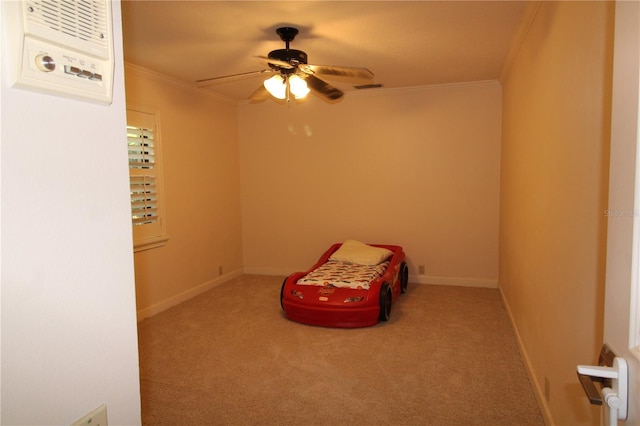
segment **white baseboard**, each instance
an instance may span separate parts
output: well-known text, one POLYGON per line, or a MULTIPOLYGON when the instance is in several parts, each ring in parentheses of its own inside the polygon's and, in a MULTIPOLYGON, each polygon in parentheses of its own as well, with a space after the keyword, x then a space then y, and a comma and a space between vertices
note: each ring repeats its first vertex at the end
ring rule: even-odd
POLYGON ((441 277, 425 275, 409 275, 409 282, 411 283, 452 286, 474 287, 489 288, 498 288, 497 279, 466 278, 456 277, 441 277))
MULTIPOLYGON (((181 303, 224 283, 243 274, 263 275, 272 276, 280 276, 285 277, 293 273, 299 271, 290 269, 268 268, 244 268, 223 275, 202 284, 149 307, 137 311, 138 322, 145 319, 181 303)), ((464 278, 448 277, 439 277, 423 275, 409 275, 409 282, 415 284, 424 284, 492 288, 497 288, 497 280, 487 279, 464 278)))
POLYGON ((243 268, 243 274, 256 275, 279 276, 286 277, 290 275, 295 272, 303 271, 303 269, 292 269, 270 268, 243 268))
POLYGON ((544 394, 543 388, 539 382, 535 373, 529 356, 525 348, 520 334, 517 327, 510 307, 503 293, 499 287, 498 289, 503 305, 504 306, 514 331, 519 349, 525 364, 525 368, 530 381, 533 385, 534 390, 534 394, 542 413, 545 425, 555 426, 550 408, 544 394))
POLYGON ((137 318, 138 322, 179 304, 230 280, 242 274, 242 269, 237 270, 223 275, 197 286, 154 305, 137 311, 137 318))
MULTIPOLYGON (((476 287, 489 288, 497 288, 497 279, 460 278, 458 277, 442 277, 423 275, 409 275, 409 282, 419 284, 445 285, 452 286, 476 287)), ((288 269, 266 268, 244 268, 244 274, 266 275, 273 276, 281 276, 285 277, 299 270, 288 269)))

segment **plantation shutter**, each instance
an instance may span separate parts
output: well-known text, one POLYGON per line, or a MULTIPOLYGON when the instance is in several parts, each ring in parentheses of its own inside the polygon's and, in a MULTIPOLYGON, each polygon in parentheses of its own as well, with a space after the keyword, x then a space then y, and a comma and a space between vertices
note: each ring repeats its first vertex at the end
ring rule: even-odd
POLYGON ((138 110, 127 109, 127 134, 128 158, 130 181, 131 217, 133 229, 134 245, 137 249, 143 249, 155 247, 166 241, 165 229, 163 223, 161 172, 160 150, 157 126, 157 118, 155 114, 138 110))
POLYGON ((133 226, 154 223, 158 220, 157 201, 158 196, 157 191, 155 172, 154 133, 153 129, 143 128, 131 126, 127 126, 128 152, 130 175, 130 184, 132 219, 133 226))

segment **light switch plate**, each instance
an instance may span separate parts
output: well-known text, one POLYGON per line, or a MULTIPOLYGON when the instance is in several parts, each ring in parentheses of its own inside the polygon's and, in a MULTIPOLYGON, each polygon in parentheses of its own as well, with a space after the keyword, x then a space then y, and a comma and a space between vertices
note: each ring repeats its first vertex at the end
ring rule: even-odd
POLYGON ((70 425, 72 426, 108 426, 106 405, 102 405, 95 409, 80 419, 70 425))

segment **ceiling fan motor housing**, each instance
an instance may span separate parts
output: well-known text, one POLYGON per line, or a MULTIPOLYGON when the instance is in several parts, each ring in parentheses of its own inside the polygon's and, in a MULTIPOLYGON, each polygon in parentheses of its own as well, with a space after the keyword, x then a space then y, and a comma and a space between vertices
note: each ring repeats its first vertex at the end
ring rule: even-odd
MULTIPOLYGON (((271 51, 268 55, 268 58, 294 64, 294 63, 307 64, 307 54, 303 51, 298 50, 294 49, 279 49, 271 51)), ((269 66, 274 69, 278 70, 285 74, 295 73, 296 68, 286 68, 278 66, 279 65, 269 63, 269 66)))

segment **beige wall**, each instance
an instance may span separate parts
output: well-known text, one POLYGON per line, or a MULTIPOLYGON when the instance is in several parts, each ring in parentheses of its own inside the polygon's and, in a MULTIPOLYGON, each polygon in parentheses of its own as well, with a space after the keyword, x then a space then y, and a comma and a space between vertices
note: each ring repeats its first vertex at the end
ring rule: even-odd
POLYGON ((241 272, 242 262, 237 114, 236 105, 215 98, 202 91, 130 65, 125 69, 127 105, 149 106, 159 112, 163 154, 166 218, 166 227, 170 238, 166 246, 135 253, 136 292, 139 318, 150 315, 203 291, 233 275, 241 272), (222 265, 222 276, 218 273, 222 265))
POLYGON ((613 14, 613 3, 595 2, 541 2, 536 16, 503 87, 503 117, 500 228, 500 272, 499 285, 511 314, 536 386, 547 415, 558 424, 599 424, 598 410, 589 405, 576 378, 576 365, 596 362, 602 339, 604 275, 606 238, 606 217, 609 135, 613 14), (549 384, 549 400, 545 399, 545 379, 549 384))
POLYGON ((244 268, 247 272, 282 274, 309 268, 330 244, 350 238, 372 243, 398 244, 405 248, 413 281, 448 284, 497 286, 501 90, 498 82, 393 90, 347 94, 340 103, 330 105, 316 98, 309 99, 302 104, 282 105, 269 101, 259 104, 240 104, 239 113, 244 268), (416 276, 419 264, 426 267, 425 276, 416 276))
POLYGON ((269 101, 259 104, 230 104, 198 90, 130 64, 126 68, 127 104, 155 108, 160 115, 169 243, 164 247, 138 252, 135 256, 138 313, 140 319, 180 302, 240 272, 282 274, 308 268, 331 243, 351 238, 404 246, 414 282, 496 287, 498 274, 498 220, 501 93, 499 83, 491 82, 352 94, 333 106, 312 97, 303 104, 285 106, 269 101), (418 275, 418 265, 425 265, 425 275, 418 275), (223 265, 223 276, 219 276, 218 266, 223 265))

